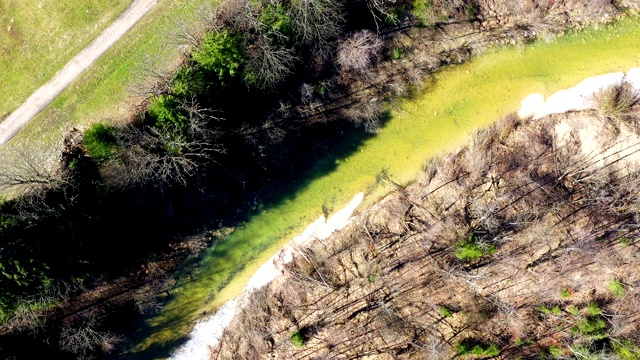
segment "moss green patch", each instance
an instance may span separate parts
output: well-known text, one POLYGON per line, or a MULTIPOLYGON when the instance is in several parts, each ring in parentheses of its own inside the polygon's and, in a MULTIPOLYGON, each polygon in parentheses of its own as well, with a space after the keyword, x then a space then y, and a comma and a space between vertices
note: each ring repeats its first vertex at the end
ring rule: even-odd
POLYGON ((607 283, 607 287, 612 294, 617 297, 623 297, 625 294, 625 289, 623 284, 614 278, 613 280, 611 280, 607 283))
POLYGON ((290 339, 293 345, 298 348, 301 348, 304 344, 306 340, 302 333, 298 331, 296 331, 291 335, 290 339))
POLYGON ((322 165, 331 164, 331 171, 319 171, 309 175, 309 179, 281 201, 266 206, 266 211, 256 215, 227 237, 221 240, 203 256, 198 272, 178 282, 168 303, 160 315, 148 321, 147 339, 138 349, 169 347, 188 332, 203 312, 209 313, 240 292, 253 272, 285 243, 321 214, 322 206, 328 196, 336 196, 335 208, 339 209, 359 191, 368 191, 369 195, 363 206, 369 205, 389 190, 375 185, 376 177, 384 168, 398 184, 406 184, 416 177, 426 159, 448 152, 465 143, 472 131, 518 109, 523 98, 530 93, 537 92, 547 95, 576 84, 586 77, 614 71, 627 71, 630 67, 640 66, 637 50, 640 46, 640 22, 626 20, 603 31, 589 30, 580 34, 567 36, 553 43, 538 43, 523 50, 509 48, 489 53, 469 63, 441 71, 415 100, 401 102, 390 120, 375 137, 365 140, 358 150, 347 159, 337 159, 333 153, 326 156, 322 165))

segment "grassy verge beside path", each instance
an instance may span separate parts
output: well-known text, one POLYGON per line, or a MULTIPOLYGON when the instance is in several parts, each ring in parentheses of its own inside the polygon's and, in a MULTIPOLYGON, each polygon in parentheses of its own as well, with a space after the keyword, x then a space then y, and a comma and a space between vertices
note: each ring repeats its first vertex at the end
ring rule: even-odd
POLYGON ((50 0, 9 0, 0 2, 0 85, 0 99, 0 119, 5 117, 22 103, 29 95, 46 82, 76 54, 98 35, 106 27, 130 4, 132 0, 72 0, 68 1, 50 0))
POLYGON ((132 97, 136 96, 133 86, 140 85, 146 76, 145 69, 153 68, 158 70, 169 67, 176 62, 179 46, 169 40, 179 23, 193 23, 200 15, 203 5, 213 2, 209 0, 166 0, 161 2, 142 19, 77 80, 50 105, 13 138, 0 149, 0 157, 9 162, 22 153, 29 152, 35 149, 49 156, 57 156, 59 149, 59 143, 67 126, 84 127, 97 121, 121 121, 127 119, 133 102, 132 97))

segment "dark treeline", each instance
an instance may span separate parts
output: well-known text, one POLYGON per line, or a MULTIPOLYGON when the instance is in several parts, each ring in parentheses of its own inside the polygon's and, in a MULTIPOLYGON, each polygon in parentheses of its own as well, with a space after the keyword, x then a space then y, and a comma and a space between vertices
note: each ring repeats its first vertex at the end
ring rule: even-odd
MULTIPOLYGON (((131 293, 150 281, 148 264, 161 263, 169 252, 179 257, 189 252, 176 243, 195 235, 205 243, 211 230, 241 222, 260 204, 276 203, 318 172, 331 171, 331 164, 318 169, 317 161, 329 155, 344 157, 384 123, 386 101, 410 91, 441 64, 465 60, 473 49, 434 46, 425 62, 403 62, 412 49, 396 40, 400 33, 421 29, 429 33, 415 44, 434 44, 438 37, 461 23, 479 34, 486 3, 472 0, 425 1, 349 0, 227 0, 214 11, 206 11, 198 25, 182 25, 179 38, 192 47, 179 68, 168 71, 149 69, 152 85, 140 90, 147 98, 128 125, 97 124, 83 133, 68 133, 57 166, 43 166, 36 153, 0 172, 0 187, 21 194, 0 204, 0 354, 26 359, 40 352, 81 356, 112 351, 127 323, 142 309, 134 294, 114 305, 97 295, 95 300, 81 300, 72 307, 66 300, 124 275, 134 279, 112 290, 114 294, 131 293), (116 307, 121 315, 118 322, 108 317, 116 307), (109 303, 96 311, 95 303, 109 303)), ((540 15, 525 26, 506 27, 498 38, 535 28, 564 28, 565 22, 546 24, 544 15, 555 10, 545 1, 530 1, 540 15)))

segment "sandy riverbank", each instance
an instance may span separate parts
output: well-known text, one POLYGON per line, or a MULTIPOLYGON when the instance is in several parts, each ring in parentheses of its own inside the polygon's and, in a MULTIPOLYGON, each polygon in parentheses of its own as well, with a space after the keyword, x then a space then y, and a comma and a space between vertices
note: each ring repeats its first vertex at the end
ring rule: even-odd
POLYGON ((270 283, 277 276, 282 273, 285 264, 291 261, 298 248, 310 246, 314 241, 322 241, 331 236, 334 232, 342 229, 351 221, 352 215, 364 198, 364 194, 360 193, 352 199, 348 205, 331 216, 328 220, 321 216, 304 230, 301 234, 295 237, 258 269, 244 288, 242 294, 226 303, 214 314, 197 323, 191 333, 189 340, 171 355, 171 359, 189 360, 204 359, 209 359, 210 347, 217 345, 226 327, 230 323, 234 316, 245 304, 244 300, 255 290, 270 283))
POLYGON ((574 111, 580 111, 594 109, 596 105, 593 100, 593 95, 602 89, 611 86, 627 81, 635 88, 640 90, 640 68, 633 68, 626 74, 619 72, 606 74, 587 78, 577 85, 571 88, 559 91, 551 95, 545 100, 543 95, 539 94, 532 94, 526 97, 522 102, 518 115, 522 118, 532 116, 535 120, 551 114, 556 114, 574 111))

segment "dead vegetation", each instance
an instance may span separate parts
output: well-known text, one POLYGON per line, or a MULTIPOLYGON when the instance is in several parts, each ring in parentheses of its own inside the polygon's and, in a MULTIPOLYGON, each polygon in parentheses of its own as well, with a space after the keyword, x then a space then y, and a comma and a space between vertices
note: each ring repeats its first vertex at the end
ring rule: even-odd
MULTIPOLYGON (((604 118, 614 119, 620 121, 625 121, 632 120, 635 114, 634 107, 640 103, 640 93, 628 82, 622 82, 612 86, 604 88, 595 93, 593 97, 597 113, 604 118)), ((635 130, 636 124, 633 124, 635 130)))
MULTIPOLYGON (((253 295, 250 302, 227 329, 219 346, 213 352, 212 359, 265 358, 300 359, 358 358, 385 359, 409 358, 432 359, 467 358, 604 358, 637 359, 640 354, 639 308, 638 241, 640 180, 639 163, 640 139, 629 121, 577 113, 548 117, 537 122, 521 121, 512 115, 476 134, 469 146, 444 159, 433 160, 425 166, 423 175, 408 187, 400 187, 372 209, 360 214, 348 228, 317 247, 300 252, 282 276, 253 295), (587 136, 599 128, 598 137, 587 136)), ((392 177, 385 173, 380 177, 393 184, 392 177)), ((638 119, 637 110, 626 119, 638 119)))

